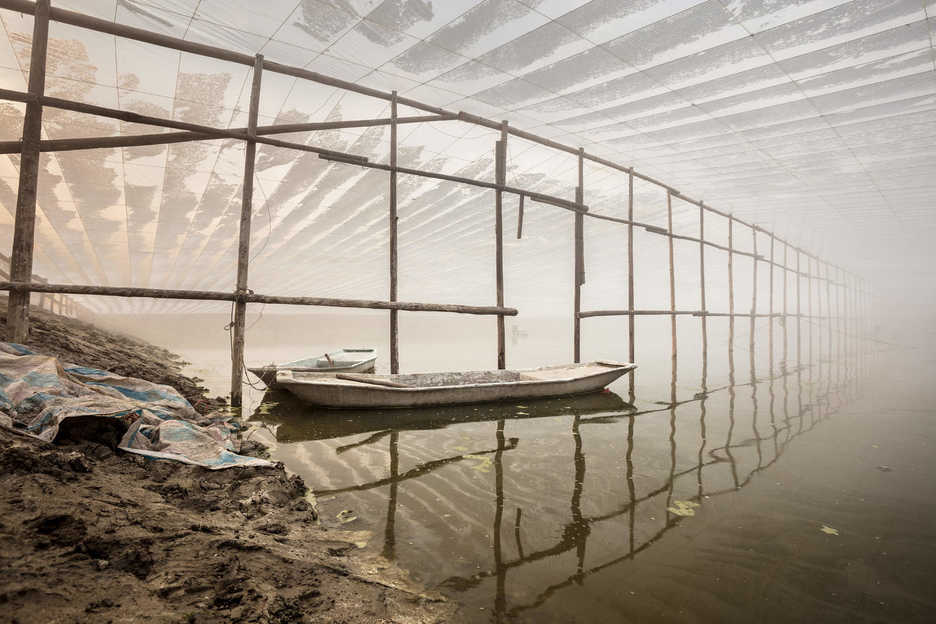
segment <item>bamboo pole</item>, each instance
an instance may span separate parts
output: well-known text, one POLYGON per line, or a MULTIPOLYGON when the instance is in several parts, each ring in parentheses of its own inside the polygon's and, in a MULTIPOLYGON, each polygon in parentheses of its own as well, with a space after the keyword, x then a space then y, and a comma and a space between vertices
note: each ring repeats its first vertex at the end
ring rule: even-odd
MULTIPOLYGON (((40 0, 36 3, 31 52, 28 92, 32 99, 27 103, 23 125, 23 136, 20 154, 20 166, 12 248, 10 260, 10 280, 29 283, 32 279, 37 193, 40 159, 39 145, 41 140, 43 107, 40 99, 44 93, 50 6, 49 0, 40 0)), ((7 319, 12 342, 26 343, 29 331, 30 290, 11 292, 8 302, 7 319)))
POLYGON ((830 268, 828 263, 822 263, 825 265, 826 283, 826 302, 828 321, 827 320, 828 336, 828 358, 829 362, 828 371, 829 376, 831 377, 832 364, 833 358, 833 319, 832 306, 831 289, 830 268))
POLYGON ((31 94, 0 88, 0 98, 28 103, 36 101, 46 106, 92 115, 115 119, 131 123, 137 123, 184 130, 206 134, 218 138, 241 140, 248 140, 269 145, 313 153, 364 166, 368 160, 364 157, 335 151, 303 144, 262 137, 238 131, 221 129, 198 124, 151 116, 59 98, 44 96, 35 97, 31 94))
POLYGON ((773 342, 774 332, 774 294, 775 238, 773 234, 769 234, 770 238, 770 254, 769 277, 769 309, 770 321, 768 327, 769 376, 773 380, 774 372, 774 346, 773 342))
POLYGON ((796 321, 796 333, 797 345, 796 350, 797 368, 798 370, 802 367, 801 356, 801 348, 802 344, 801 335, 801 319, 800 315, 801 309, 801 285, 800 270, 801 254, 797 249, 796 254, 796 269, 797 273, 796 280, 796 312, 797 316, 796 321))
MULTIPOLYGON (((673 410, 675 410, 677 371, 677 325, 676 304, 675 281, 674 254, 674 245, 673 236, 668 236, 668 257, 669 279, 671 334, 672 396, 673 410)), ((673 234, 672 201, 672 193, 667 191, 667 225, 669 233, 673 234)))
MULTIPOLYGON (((494 274, 497 291, 497 307, 503 307, 504 303, 504 193, 503 188, 507 183, 507 120, 502 122, 500 130, 500 138, 494 146, 494 177, 498 188, 494 192, 494 274)), ((506 340, 504 329, 504 316, 497 316, 497 369, 502 370, 507 367, 506 340)))
POLYGON ((522 237, 523 224, 524 212, 524 195, 520 194, 519 198, 518 211, 518 216, 516 237, 519 241, 522 237))
MULTIPOLYGON (((705 290, 705 248, 704 244, 700 242, 700 301, 702 314, 701 318, 702 336, 702 391, 706 392, 707 366, 707 348, 708 344, 707 325, 707 312, 705 290)), ((699 210, 700 240, 704 240, 704 219, 705 211, 704 206, 700 205, 699 210)))
POLYGON ((784 265, 782 282, 783 290, 783 330, 782 371, 786 375, 788 363, 788 291, 787 284, 788 262, 788 252, 789 246, 784 241, 783 267, 784 265))
MULTIPOLYGON (((812 317, 812 281, 810 275, 812 271, 812 260, 807 257, 807 279, 807 313, 810 318, 812 317)), ((811 319, 808 326, 808 364, 811 370, 813 363, 813 324, 811 319)))
POLYGON ((241 294, 222 291, 198 291, 65 284, 41 284, 20 282, 0 281, 0 291, 29 291, 50 293, 122 297, 214 301, 233 301, 242 300, 248 303, 370 309, 455 313, 460 314, 517 316, 517 310, 513 308, 490 306, 472 306, 456 304, 445 304, 371 300, 269 295, 257 294, 250 291, 241 294))
MULTIPOLYGON (((584 266, 584 220, 581 212, 576 212, 574 216, 574 300, 573 323, 573 346, 574 356, 573 360, 576 364, 581 361, 581 286, 585 283, 584 266)), ((576 189, 576 204, 583 205, 584 198, 584 149, 580 148, 578 154, 578 185, 576 189)))
MULTIPOLYGON (((389 195, 389 237, 390 291, 389 295, 390 301, 396 301, 398 294, 398 224, 397 201, 397 173, 396 169, 398 161, 398 113, 397 92, 393 90, 391 101, 390 150, 389 195)), ((390 373, 396 375, 399 371, 398 310, 391 310, 389 314, 390 350, 390 373)))
MULTIPOLYGON (((495 172, 498 188, 495 192, 495 246, 496 298, 498 307, 503 307, 504 301, 503 240, 503 192, 502 188, 506 183, 506 166, 508 122, 504 119, 500 131, 500 140, 496 143, 495 156, 495 172)), ((505 320, 503 316, 497 316, 496 320, 497 342, 497 367, 501 370, 506 369, 506 359, 505 320)))
MULTIPOLYGON (((750 360, 751 380, 752 384, 756 383, 755 362, 755 344, 756 322, 757 310, 758 264, 756 259, 752 263, 753 284, 752 282, 752 294, 751 313, 749 332, 749 346, 750 360)), ((753 248, 753 252, 756 258, 757 253, 757 229, 751 228, 753 248)), ((756 387, 752 394, 756 413, 756 387)))
MULTIPOLYGON (((841 381, 841 372, 844 349, 844 324, 842 298, 843 285, 839 285, 836 289, 836 326, 838 337, 837 342, 837 346, 839 366, 839 381, 841 381)), ((835 269, 838 274, 838 279, 841 279, 841 269, 835 269)))
MULTIPOLYGON (((241 294, 247 292, 252 211, 252 203, 256 148, 256 142, 253 138, 256 131, 259 107, 263 62, 263 55, 257 54, 254 66, 248 117, 248 139, 245 147, 244 176, 242 188, 242 204, 238 242, 236 293, 241 294)), ((244 373, 245 325, 246 317, 246 301, 239 299, 234 302, 234 311, 232 351, 231 396, 231 407, 240 407, 242 403, 242 389, 244 373)))
MULTIPOLYGON (((628 255, 628 308, 629 312, 628 321, 629 361, 635 363, 635 318, 633 313, 635 309, 634 274, 634 249, 633 222, 635 210, 634 201, 634 179, 633 172, 628 172, 628 218, 631 222, 627 227, 628 255)), ((629 381, 629 401, 632 405, 635 400, 635 371, 628 375, 629 381)))
POLYGON ((729 331, 728 352, 729 369, 731 373, 732 397, 733 395, 734 373, 734 344, 735 322, 734 310, 733 261, 733 217, 729 214, 728 219, 728 282, 729 331))
MULTIPOLYGON (((185 142, 214 140, 226 138, 204 132, 180 131, 116 136, 41 140, 40 145, 40 152, 102 149, 171 144, 185 142)), ((393 122, 390 118, 368 119, 269 125, 258 126, 256 132, 258 136, 351 128, 360 128, 389 125, 393 122)), ((417 116, 397 118, 396 124, 409 124, 457 119, 456 115, 439 115, 417 116)), ((0 141, 0 154, 20 153, 22 141, 0 141)), ((247 127, 227 129, 228 132, 243 134, 247 132, 247 127)))

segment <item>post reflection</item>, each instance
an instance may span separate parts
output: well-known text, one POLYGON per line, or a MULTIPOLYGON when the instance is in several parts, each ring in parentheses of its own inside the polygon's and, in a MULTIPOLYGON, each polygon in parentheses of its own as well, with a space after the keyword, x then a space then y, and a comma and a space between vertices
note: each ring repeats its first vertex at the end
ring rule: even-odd
MULTIPOLYGON (((734 322, 729 322, 727 383, 710 389, 708 359, 703 350, 698 392, 680 397, 674 357, 667 402, 629 404, 614 393, 533 402, 522 406, 496 406, 389 412, 318 411, 310 417, 307 410, 278 395, 279 406, 254 415, 253 419, 277 422, 277 441, 288 445, 310 440, 327 441, 341 462, 356 453, 386 453, 385 474, 361 478, 355 470, 347 481, 315 490, 317 497, 367 496, 380 501, 386 517, 376 522, 375 533, 382 536, 380 554, 412 567, 406 553, 413 549, 414 499, 440 491, 426 479, 450 480, 453 470, 471 475, 470 487, 479 489, 478 498, 448 501, 470 519, 491 528, 489 544, 437 544, 439 559, 455 559, 465 545, 462 571, 435 578, 431 561, 421 572, 429 584, 475 604, 486 604, 486 618, 498 622, 520 619, 548 602, 563 588, 586 585, 596 573, 623 566, 664 538, 670 530, 691 518, 683 510, 746 487, 757 473, 771 469, 794 441, 834 415, 858 380, 849 379, 831 351, 789 368, 784 361, 758 378, 754 353, 750 354, 747 382, 737 383, 734 353, 734 322), (538 435, 538 423, 550 423, 550 435, 565 436, 570 445, 549 458, 551 469, 539 489, 516 491, 529 480, 522 470, 538 435), (441 442, 467 424, 476 424, 480 433, 465 449, 450 453, 441 442), (433 458, 412 455, 405 441, 416 434, 438 436, 433 458), (478 462, 490 458, 490 472, 470 473, 471 462, 478 462), (555 501, 559 491, 567 492, 566 505, 538 504, 538 500, 555 501), (618 462, 605 450, 613 442, 618 462), (476 555, 486 547, 489 557, 476 555)), ((819 345, 827 345, 823 324, 818 324, 819 345)), ((861 370, 853 362, 848 372, 861 370)))

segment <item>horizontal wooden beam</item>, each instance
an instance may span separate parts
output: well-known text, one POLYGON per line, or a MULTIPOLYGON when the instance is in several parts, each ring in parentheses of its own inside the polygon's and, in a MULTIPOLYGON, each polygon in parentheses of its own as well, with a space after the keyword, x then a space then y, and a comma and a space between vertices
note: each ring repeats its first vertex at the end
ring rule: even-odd
MULTIPOLYGON (((40 151, 49 152, 159 145, 195 141, 215 140, 226 138, 202 132, 182 131, 115 136, 43 140, 40 144, 40 151)), ((325 122, 317 122, 258 126, 256 135, 270 135, 340 129, 369 127, 389 125, 390 119, 379 118, 368 120, 352 120, 325 122)), ((430 115, 424 116, 401 117, 397 122, 403 124, 422 123, 455 119, 456 115, 430 115)), ((21 141, 1 141, 0 146, 0 154, 19 153, 21 146, 21 141)), ((246 133, 247 128, 228 128, 229 132, 246 133)))
MULTIPOLYGON (((197 124, 156 117, 58 98, 44 96, 39 99, 43 105, 130 122, 184 130, 213 136, 217 138, 223 138, 239 140, 248 140, 246 131, 225 130, 197 124)), ((348 160, 359 160, 364 163, 367 158, 303 144, 262 137, 250 138, 258 143, 315 153, 320 155, 337 154, 348 160)), ((29 94, 0 88, 0 98, 16 101, 26 101, 33 99, 29 94)))
MULTIPOLYGON (((626 310, 604 310, 584 311, 579 313, 579 318, 614 316, 669 316, 690 315, 696 317, 752 317, 751 313, 710 312, 698 310, 636 310, 632 311, 626 310)), ((762 313, 752 315, 757 318, 778 317, 792 317, 822 319, 829 317, 815 315, 788 313, 776 313, 770 314, 762 313)))
POLYGON ((241 301, 252 303, 374 309, 455 313, 462 314, 516 316, 519 312, 514 308, 491 306, 473 306, 463 305, 351 299, 265 295, 249 292, 238 294, 221 291, 200 291, 63 284, 44 284, 3 281, 0 285, 0 291, 24 291, 81 295, 153 298, 162 299, 217 301, 241 301))

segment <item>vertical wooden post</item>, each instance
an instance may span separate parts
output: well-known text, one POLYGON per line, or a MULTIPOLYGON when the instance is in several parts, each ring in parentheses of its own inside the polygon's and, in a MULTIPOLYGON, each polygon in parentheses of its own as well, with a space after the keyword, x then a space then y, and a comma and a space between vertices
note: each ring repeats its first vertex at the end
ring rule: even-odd
MULTIPOLYGON (((496 261, 496 288, 497 306, 504 307, 503 243, 503 192, 502 188, 506 183, 506 166, 508 127, 508 123, 505 119, 501 124, 500 139, 496 144, 495 157, 495 180, 498 187, 495 193, 496 208, 495 215, 496 261)), ((506 369, 505 338, 505 321, 504 316, 499 314, 496 318, 497 328, 497 363, 498 369, 506 369)))
MULTIPOLYGON (((574 248, 575 282, 574 295, 574 362, 579 363, 581 359, 581 286, 585 283, 584 266, 584 218, 582 211, 576 211, 574 218, 574 248)), ((576 203, 581 210, 584 202, 583 186, 584 182, 584 149, 579 147, 578 160, 578 185, 576 189, 576 203)))
POLYGON ((831 292, 831 281, 830 268, 828 263, 824 261, 825 269, 826 293, 826 309, 828 336, 828 359, 829 365, 827 368, 827 373, 831 379, 831 372, 832 368, 831 364, 833 360, 833 333, 832 320, 833 318, 831 292))
POLYGON ((783 268, 783 278, 782 282, 783 288, 783 311, 782 315, 783 321, 783 347, 782 354, 783 354, 781 367, 784 375, 787 373, 788 349, 788 300, 787 275, 789 271, 788 266, 788 244, 784 241, 783 268))
POLYGON ((699 205, 700 245, 700 281, 702 337, 702 356, 703 360, 702 369, 702 391, 706 392, 707 364, 707 311, 705 291, 705 259, 704 206, 701 201, 699 205))
MULTIPOLYGON (((752 384, 756 383, 755 364, 755 334, 756 330, 757 298, 758 252, 757 245, 757 230, 752 226, 753 258, 753 274, 752 297, 749 336, 750 367, 752 384)), ((753 395, 755 406, 755 415, 756 413, 756 386, 753 390, 753 395)))
MULTIPOLYGON (((838 282, 836 290, 836 314, 837 320, 836 324, 838 337, 837 342, 837 349, 840 366, 844 351, 843 342, 843 333, 844 321, 842 309, 842 292, 843 286, 841 282, 838 282)), ((836 274, 838 279, 841 279, 841 272, 840 268, 836 267, 836 274)))
POLYGON ((797 345, 796 349, 797 365, 797 369, 801 368, 801 254, 799 247, 795 249, 796 255, 796 320, 797 318, 796 329, 797 345))
MULTIPOLYGON (((628 218, 629 222, 627 227, 628 249, 628 323, 629 357, 631 363, 635 362, 635 301, 634 282, 634 228, 633 223, 635 211, 634 200, 634 177, 632 169, 628 174, 628 218)), ((628 376, 629 380, 629 403, 635 403, 635 371, 628 376)))
POLYGON ((667 194, 668 244, 669 276, 670 310, 671 328, 671 354, 672 376, 672 402, 675 409, 676 395, 677 367, 677 326, 675 284, 673 224, 672 213, 672 194, 668 189, 667 194))
POLYGON ((812 298, 812 259, 807 255, 807 269, 806 273, 807 287, 807 307, 808 329, 808 365, 811 370, 813 363, 813 321, 812 298))
MULTIPOLYGON (((10 281, 31 283, 32 276, 37 190, 38 183, 43 109, 40 99, 44 94, 50 0, 38 0, 35 9, 28 88, 31 100, 26 103, 20 158, 19 182, 16 206, 13 241, 10 262, 10 281)), ((23 343, 28 339, 30 295, 29 290, 15 290, 10 292, 8 300, 7 322, 12 342, 23 343)))
POLYGON ((774 278, 775 256, 775 237, 773 233, 770 234, 770 243, 769 286, 769 313, 768 339, 769 361, 769 377, 773 380, 774 348, 773 342, 774 330, 774 278))
POLYGON ((524 195, 520 194, 519 198, 518 213, 518 217, 516 237, 518 240, 522 238, 522 234, 524 213, 524 195))
MULTIPOLYGON (((255 140, 260 95, 263 60, 263 55, 257 54, 255 60, 248 117, 248 125, 245 155, 242 201, 238 245, 237 271, 235 295, 244 295, 247 291, 252 210, 252 200, 255 164, 256 146, 255 140)), ((245 338, 246 301, 238 299, 234 304, 234 314, 232 352, 231 403, 232 407, 240 407, 242 403, 242 392, 245 338)))
MULTIPOLYGON (((735 324, 734 301, 733 274, 733 257, 734 253, 733 242, 733 216, 729 213, 728 218, 728 286, 729 330, 728 353, 730 379, 730 383, 733 388, 734 382, 734 344, 735 324)), ((732 388, 732 398, 734 393, 732 388)))
POLYGON ((848 277, 846 272, 843 268, 839 268, 842 282, 842 324, 843 358, 846 384, 848 383, 849 377, 849 336, 848 332, 849 326, 849 306, 848 297, 849 293, 848 282, 848 277))
MULTIPOLYGON (((397 92, 393 91, 391 97, 390 153, 389 200, 389 229, 390 301, 396 301, 398 294, 398 243, 397 184, 398 146, 397 101, 397 92)), ((390 310, 390 374, 397 374, 399 370, 398 319, 398 310, 390 310)))

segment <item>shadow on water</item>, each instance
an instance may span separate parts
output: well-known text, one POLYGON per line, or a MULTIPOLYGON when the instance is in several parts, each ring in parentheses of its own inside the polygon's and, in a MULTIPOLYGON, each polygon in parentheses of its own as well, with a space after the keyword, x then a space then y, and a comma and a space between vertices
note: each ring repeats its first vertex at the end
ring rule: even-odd
MULTIPOLYGON (((842 363, 823 359, 788 368, 782 360, 778 374, 757 378, 753 354, 748 382, 736 383, 733 343, 729 342, 729 373, 727 386, 708 386, 708 348, 703 349, 701 390, 678 400, 675 352, 668 401, 645 404, 647 409, 637 409, 613 392, 516 404, 467 406, 414 410, 325 410, 306 407, 285 394, 270 392, 252 419, 272 426, 278 442, 285 445, 324 444, 315 448, 343 466, 341 478, 333 478, 326 466, 311 483, 339 483, 315 488, 320 500, 363 506, 371 516, 384 516, 372 524, 382 555, 399 561, 421 579, 484 613, 470 617, 483 621, 537 620, 543 607, 560 589, 582 587, 596 574, 623 566, 654 546, 711 499, 738 492, 779 461, 792 443, 826 421, 858 386, 842 363), (542 458, 535 443, 548 438, 550 453, 566 439, 572 455, 542 458), (470 430, 472 449, 450 445, 463 429, 473 424, 491 428, 470 430), (438 500, 458 511, 454 520, 444 520, 438 500), (453 539, 450 526, 458 521, 470 528, 453 539), (737 402, 743 398, 745 426, 736 420, 737 402), (360 465, 375 459, 384 469, 364 470, 360 465), (535 477, 531 466, 547 467, 548 475, 535 477), (423 437, 405 447, 400 442, 424 431, 423 437), (600 484, 590 501, 587 484, 600 484), (442 518, 418 518, 414 509, 442 518), (567 497, 564 506, 555 502, 561 490, 567 497), (435 535, 418 544, 420 531, 435 535), (405 488, 410 496, 404 505, 400 492, 405 488), (508 495, 505 480, 517 494, 508 495), (637 431, 656 426, 649 435, 637 431), (518 587, 508 590, 508 579, 518 587)), ((585 613, 593 608, 586 593, 574 594, 585 613)))

